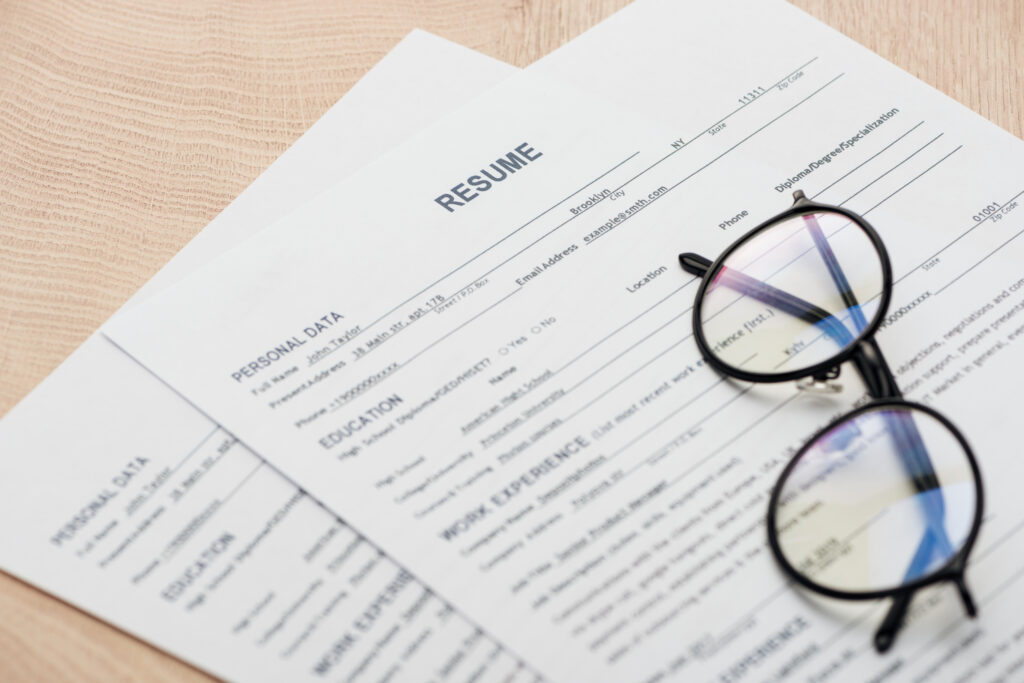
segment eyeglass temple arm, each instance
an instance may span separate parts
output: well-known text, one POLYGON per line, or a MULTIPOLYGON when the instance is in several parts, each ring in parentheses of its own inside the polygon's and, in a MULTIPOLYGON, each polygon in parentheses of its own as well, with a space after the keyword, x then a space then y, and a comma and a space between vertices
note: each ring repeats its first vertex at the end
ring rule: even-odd
MULTIPOLYGON (((867 326, 867 321, 861 309, 858 301, 819 223, 815 214, 811 213, 803 216, 804 221, 833 281, 853 319, 855 325, 858 331, 864 330, 867 326)), ((797 204, 806 199, 801 190, 794 195, 797 204)))
MULTIPOLYGON (((889 433, 895 444, 896 449, 901 455, 900 461, 918 492, 917 499, 925 516, 926 527, 914 556, 911 560, 905 573, 904 581, 908 583, 921 576, 936 554, 941 558, 954 558, 955 551, 945 529, 945 507, 942 489, 926 447, 912 415, 903 413, 887 416, 891 426, 889 433)), ((881 653, 889 650, 902 624, 914 592, 908 591, 895 597, 886 616, 876 631, 874 641, 876 650, 881 653)), ((961 566, 952 568, 950 580, 955 584, 968 616, 974 618, 977 614, 976 605, 966 585, 961 566)), ((884 359, 879 358, 884 365, 884 359)))
POLYGON ((712 261, 698 254, 691 252, 685 252, 678 255, 680 264, 683 270, 690 274, 700 278, 704 276, 711 265, 712 261))
MULTIPOLYGON (((894 597, 893 602, 885 617, 876 631, 874 638, 875 649, 880 653, 886 652, 892 645, 898 632, 901 628, 915 591, 907 591, 894 597)), ((912 568, 916 565, 927 563, 935 549, 935 537, 934 527, 929 527, 924 536, 910 564, 912 568)), ((964 580, 963 574, 959 573, 952 578, 964 605, 967 615, 972 618, 977 616, 977 608, 964 580)))
MULTIPOLYGON (((900 462, 918 493, 917 497, 925 516, 927 527, 914 556, 908 566, 906 576, 907 581, 916 578, 931 561, 934 553, 946 558, 953 557, 954 549, 945 529, 945 508, 941 485, 923 439, 911 414, 892 414, 888 418, 891 427, 889 431, 897 452, 901 454, 900 462)), ((877 398, 902 398, 901 393, 889 368, 874 339, 864 343, 852 360, 869 388, 869 394, 877 398)), ((910 593, 897 597, 876 633, 875 644, 879 652, 883 652, 890 647, 900 627, 909 604, 910 593)), ((976 616, 976 607, 963 579, 962 573, 956 573, 952 578, 957 587, 966 612, 971 617, 976 616)))

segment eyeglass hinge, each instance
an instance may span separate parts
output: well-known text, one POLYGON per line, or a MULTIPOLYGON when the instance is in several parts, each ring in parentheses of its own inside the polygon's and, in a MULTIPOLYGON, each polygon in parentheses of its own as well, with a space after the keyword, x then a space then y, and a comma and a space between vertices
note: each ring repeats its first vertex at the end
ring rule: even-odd
POLYGON ((793 205, 796 206, 802 204, 810 203, 810 201, 802 190, 796 190, 793 194, 793 205))

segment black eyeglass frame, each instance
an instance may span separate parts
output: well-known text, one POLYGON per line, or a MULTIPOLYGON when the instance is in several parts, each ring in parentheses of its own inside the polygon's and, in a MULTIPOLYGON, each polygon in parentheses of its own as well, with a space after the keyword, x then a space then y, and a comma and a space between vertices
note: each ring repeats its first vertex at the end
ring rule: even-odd
POLYGON ((679 258, 683 269, 692 274, 703 277, 696 293, 693 311, 693 335, 702 356, 712 367, 722 373, 742 380, 763 383, 776 383, 817 376, 824 377, 833 369, 856 355, 862 341, 871 339, 882 322, 891 298, 892 284, 892 271, 890 259, 880 236, 861 216, 845 208, 811 202, 801 192, 797 191, 798 197, 791 208, 761 223, 737 239, 713 262, 691 253, 681 254, 679 258), (706 292, 714 278, 704 276, 708 273, 716 273, 735 251, 758 234, 788 219, 821 211, 841 214, 864 231, 878 253, 882 274, 882 287, 881 298, 876 315, 860 334, 843 350, 834 356, 811 366, 781 373, 760 373, 747 371, 724 362, 714 354, 704 334, 702 319, 703 304, 706 292), (699 264, 705 271, 696 273, 694 266, 699 264))
POLYGON ((980 531, 984 507, 984 494, 980 470, 975 456, 962 433, 945 417, 930 407, 904 399, 874 337, 884 319, 892 295, 892 269, 888 254, 879 235, 862 216, 841 207, 812 202, 799 190, 794 193, 794 203, 790 208, 761 223, 737 239, 714 262, 694 253, 679 254, 679 261, 685 271, 703 279, 695 295, 693 311, 693 335, 702 356, 708 364, 722 374, 742 380, 760 383, 775 383, 812 377, 816 382, 837 378, 841 364, 851 361, 866 385, 871 401, 840 416, 814 434, 789 461, 777 479, 771 493, 766 524, 769 545, 773 555, 786 575, 801 586, 828 597, 851 600, 867 600, 893 598, 894 602, 875 634, 874 645, 880 653, 890 648, 901 626, 914 593, 924 587, 950 581, 956 586, 968 616, 975 617, 978 611, 964 579, 967 559, 980 531), (783 484, 808 450, 829 431, 861 415, 882 408, 898 408, 923 412, 936 419, 955 437, 968 461, 975 483, 975 511, 970 531, 958 551, 940 567, 917 579, 891 588, 872 591, 845 591, 818 584, 792 566, 782 551, 776 530, 777 510, 783 484), (799 369, 776 374, 750 372, 726 363, 714 354, 704 335, 702 310, 706 292, 723 265, 735 251, 757 235, 791 218, 814 213, 834 213, 846 217, 866 234, 877 252, 882 272, 882 288, 879 305, 874 317, 846 348, 818 363, 799 369))
POLYGON ((898 398, 873 400, 841 416, 814 434, 790 460, 780 474, 772 490, 766 522, 769 545, 774 557, 788 577, 804 587, 828 597, 852 600, 894 599, 894 603, 876 633, 874 640, 877 651, 882 652, 889 650, 901 626, 913 594, 924 587, 950 581, 957 589, 968 615, 973 618, 977 613, 976 605, 966 585, 964 576, 968 557, 976 541, 981 527, 984 496, 980 470, 974 455, 962 433, 942 414, 925 405, 898 398), (843 591, 819 584, 792 566, 782 550, 776 529, 777 512, 783 484, 808 450, 823 436, 831 430, 864 414, 881 408, 902 408, 923 412, 936 419, 954 436, 963 450, 972 471, 975 488, 975 510, 971 528, 962 546, 944 565, 917 579, 888 589, 869 591, 843 591))

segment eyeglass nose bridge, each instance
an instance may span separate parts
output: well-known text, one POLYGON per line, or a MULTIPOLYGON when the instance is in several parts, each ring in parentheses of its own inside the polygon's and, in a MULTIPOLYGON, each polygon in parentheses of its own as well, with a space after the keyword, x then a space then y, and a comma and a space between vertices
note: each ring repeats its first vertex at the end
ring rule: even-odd
POLYGON ((841 393, 843 389, 843 384, 835 381, 840 375, 841 369, 838 365, 823 372, 816 373, 809 377, 797 381, 796 386, 798 390, 805 392, 819 394, 834 394, 841 393))

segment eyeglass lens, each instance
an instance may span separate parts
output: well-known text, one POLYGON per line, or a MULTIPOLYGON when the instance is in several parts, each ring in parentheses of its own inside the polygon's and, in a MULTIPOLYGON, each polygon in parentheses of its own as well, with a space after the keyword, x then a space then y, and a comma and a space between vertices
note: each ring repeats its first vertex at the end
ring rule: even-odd
POLYGON ((850 593, 859 593, 891 590, 936 572, 960 551, 969 535, 978 509, 973 469, 961 443, 943 423, 928 413, 909 406, 882 406, 850 417, 809 443, 780 487, 774 528, 781 553, 794 569, 822 587, 850 593))
POLYGON ((828 360, 848 347, 878 314, 884 279, 880 256, 868 234, 846 216, 837 212, 819 211, 790 217, 754 234, 729 253, 705 290, 701 312, 702 333, 712 354, 731 367, 763 374, 780 374, 805 369, 828 360))

